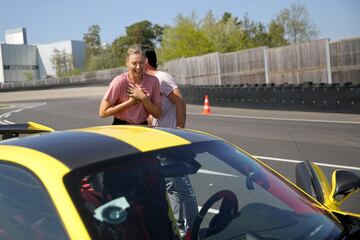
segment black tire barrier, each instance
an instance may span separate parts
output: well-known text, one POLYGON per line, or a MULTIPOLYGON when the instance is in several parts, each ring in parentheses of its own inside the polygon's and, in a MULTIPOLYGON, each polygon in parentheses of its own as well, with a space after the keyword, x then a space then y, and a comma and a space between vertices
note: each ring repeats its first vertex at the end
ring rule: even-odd
POLYGON ((354 113, 360 113, 360 85, 342 84, 343 85, 311 84, 293 86, 253 85, 238 85, 216 86, 180 86, 185 99, 188 104, 192 104, 203 105, 205 93, 209 98, 210 106, 263 109, 280 110, 323 112, 354 113))
MULTIPOLYGON (((278 86, 274 84, 261 84, 215 85, 211 86, 205 85, 200 86, 186 85, 179 85, 185 100, 188 104, 204 105, 204 95, 208 94, 210 105, 212 106, 261 109, 276 110, 308 111, 315 112, 360 113, 360 83, 353 84, 349 82, 338 84, 340 83, 329 84, 319 83, 315 84, 308 82, 300 85, 283 84, 278 86)), ((29 83, 16 82, 10 86, 6 86, 0 85, 0 92, 17 91, 44 89, 98 85, 106 86, 110 83, 111 79, 103 80, 88 79, 85 81, 74 81, 70 78, 63 78, 61 79, 51 79, 29 83)))

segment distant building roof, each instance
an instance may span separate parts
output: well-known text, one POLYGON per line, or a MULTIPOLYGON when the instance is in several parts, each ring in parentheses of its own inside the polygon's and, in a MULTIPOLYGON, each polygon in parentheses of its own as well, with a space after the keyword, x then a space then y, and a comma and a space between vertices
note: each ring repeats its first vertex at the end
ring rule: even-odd
POLYGON ((5 43, 8 44, 22 44, 27 45, 27 40, 26 29, 24 28, 18 28, 14 29, 10 29, 5 31, 5 43))

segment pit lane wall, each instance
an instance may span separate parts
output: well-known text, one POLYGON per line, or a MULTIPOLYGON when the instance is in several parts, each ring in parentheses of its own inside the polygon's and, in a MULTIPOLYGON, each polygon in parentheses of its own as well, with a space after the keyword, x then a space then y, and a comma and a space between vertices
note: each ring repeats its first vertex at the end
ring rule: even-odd
MULTIPOLYGON (((251 85, 247 84, 231 85, 179 85, 183 95, 187 104, 191 104, 204 105, 205 95, 208 95, 210 106, 262 109, 296 111, 324 112, 351 113, 360 114, 360 84, 344 83, 346 84, 317 84, 307 83, 297 85, 285 84, 281 85, 267 84, 257 84, 251 85)), ((105 86, 109 84, 112 78, 127 70, 125 69, 116 69, 107 75, 103 73, 91 73, 78 77, 51 79, 27 82, 18 82, 14 83, 10 86, 1 85, 0 92, 11 91, 37 90, 41 89, 60 88, 96 85, 101 85, 105 86)))
POLYGON ((341 85, 337 84, 316 84, 306 83, 308 84, 290 85, 282 85, 276 86, 271 84, 253 85, 234 85, 196 86, 186 85, 180 86, 183 95, 188 104, 195 104, 204 105, 205 95, 208 95, 209 105, 214 106, 244 108, 276 110, 298 111, 321 112, 354 113, 360 114, 360 84, 354 85, 349 83, 341 85))

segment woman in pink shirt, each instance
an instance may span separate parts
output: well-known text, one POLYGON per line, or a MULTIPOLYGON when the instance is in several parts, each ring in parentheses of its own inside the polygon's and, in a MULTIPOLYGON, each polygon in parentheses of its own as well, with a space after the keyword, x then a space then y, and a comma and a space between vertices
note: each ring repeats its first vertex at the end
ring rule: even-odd
POLYGON ((114 116, 113 125, 126 124, 132 124, 147 125, 147 118, 151 115, 156 118, 160 117, 162 113, 161 102, 162 99, 159 81, 156 77, 146 74, 145 69, 146 58, 143 53, 140 45, 134 45, 128 49, 126 61, 128 71, 114 78, 110 84, 101 102, 99 109, 99 116, 103 118, 110 116, 114 116))

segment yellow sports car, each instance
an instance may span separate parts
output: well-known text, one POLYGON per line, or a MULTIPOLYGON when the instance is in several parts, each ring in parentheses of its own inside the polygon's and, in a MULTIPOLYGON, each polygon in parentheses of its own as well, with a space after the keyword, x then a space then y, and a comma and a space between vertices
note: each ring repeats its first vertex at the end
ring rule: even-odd
POLYGON ((340 211, 340 204, 351 194, 360 188, 360 177, 352 172, 340 170, 334 172, 331 186, 326 180, 321 170, 310 162, 299 164, 296 170, 298 187, 269 167, 237 147, 217 137, 191 130, 140 127, 136 126, 100 126, 75 130, 57 131, 42 125, 31 123, 0 126, 0 131, 4 139, 0 143, 0 239, 32 239, 36 240, 51 239, 125 239, 163 240, 181 239, 168 201, 164 182, 165 178, 189 175, 195 192, 200 210, 194 223, 185 238, 193 240, 200 239, 253 239, 257 240, 270 239, 360 239, 360 215, 340 211))

